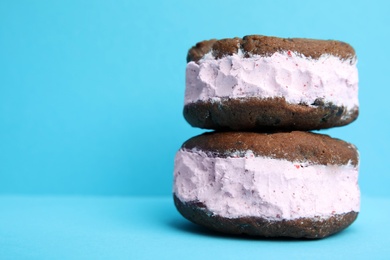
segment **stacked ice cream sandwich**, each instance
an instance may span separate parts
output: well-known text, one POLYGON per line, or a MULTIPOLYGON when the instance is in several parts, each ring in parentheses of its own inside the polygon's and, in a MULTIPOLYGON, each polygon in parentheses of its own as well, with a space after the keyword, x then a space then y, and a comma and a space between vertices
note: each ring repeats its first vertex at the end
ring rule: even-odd
POLYGON ((293 38, 289 39, 252 35, 239 38, 203 41, 198 43, 189 50, 187 58, 184 116, 191 126, 216 130, 188 139, 176 154, 174 173, 174 202, 179 212, 190 221, 217 231, 233 234, 243 234, 269 237, 322 238, 343 230, 355 220, 360 208, 360 193, 358 185, 359 156, 356 147, 350 143, 321 134, 316 134, 308 131, 347 125, 358 117, 358 75, 356 65, 357 61, 354 49, 349 45, 340 41, 293 38))

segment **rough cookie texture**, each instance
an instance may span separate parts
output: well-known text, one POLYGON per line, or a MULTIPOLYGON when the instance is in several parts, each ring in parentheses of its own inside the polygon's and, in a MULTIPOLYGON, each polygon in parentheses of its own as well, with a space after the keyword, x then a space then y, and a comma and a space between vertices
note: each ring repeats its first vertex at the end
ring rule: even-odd
POLYGON ((267 157, 277 159, 284 159, 289 161, 310 162, 314 164, 329 165, 346 165, 350 163, 355 166, 358 165, 359 159, 358 151, 355 146, 351 144, 338 139, 332 138, 327 135, 305 132, 295 131, 293 132, 267 133, 235 132, 218 132, 206 133, 192 138, 186 141, 182 147, 190 150, 195 148, 201 150, 214 157, 227 157, 233 154, 244 157, 246 151, 250 150, 257 156, 267 157))
POLYGON ((297 52, 307 57, 318 59, 321 55, 326 54, 337 56, 344 60, 355 58, 355 51, 350 45, 344 42, 332 40, 319 40, 299 38, 282 38, 257 35, 249 35, 242 38, 225 39, 219 40, 214 39, 197 43, 197 44, 188 51, 187 62, 192 61, 198 62, 203 56, 211 51, 212 55, 217 59, 237 52, 240 50, 247 56, 255 55, 270 56, 276 52, 290 51, 297 52))
POLYGON ((225 130, 270 131, 277 130, 281 131, 304 130, 317 130, 346 125, 356 120, 359 114, 359 110, 357 106, 351 111, 345 108, 331 104, 325 104, 319 99, 310 106, 303 104, 294 104, 288 103, 282 98, 271 98, 263 99, 253 97, 249 98, 226 98, 217 102, 200 100, 194 103, 190 103, 184 106, 183 113, 184 117, 190 125, 206 129, 225 130))
POLYGON ((224 233, 239 235, 243 234, 255 236, 272 237, 282 237, 305 238, 315 239, 316 238, 323 238, 338 232, 344 229, 353 223, 359 214, 353 211, 343 214, 334 215, 325 219, 321 218, 302 218, 291 220, 272 221, 265 219, 256 217, 226 218, 216 215, 211 212, 201 202, 183 202, 174 195, 174 202, 177 209, 185 218, 195 223, 216 231, 224 233))

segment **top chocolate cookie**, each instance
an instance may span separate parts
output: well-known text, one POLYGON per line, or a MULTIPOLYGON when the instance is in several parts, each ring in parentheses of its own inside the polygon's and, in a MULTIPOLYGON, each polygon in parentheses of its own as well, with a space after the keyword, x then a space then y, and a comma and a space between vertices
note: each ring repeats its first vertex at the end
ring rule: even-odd
POLYGON ((348 44, 344 42, 332 40, 320 40, 300 38, 285 38, 271 37, 260 35, 249 35, 242 38, 223 39, 219 40, 213 39, 199 42, 188 51, 187 62, 193 61, 197 62, 198 61, 211 51, 212 56, 217 59, 234 54, 236 54, 241 50, 245 55, 247 57, 254 55, 269 56, 277 52, 295 52, 314 59, 318 59, 325 54, 336 56, 344 60, 351 59, 355 59, 356 55, 354 49, 348 44))
POLYGON ((288 39, 256 35, 252 35, 241 38, 201 41, 189 50, 187 58, 185 104, 183 113, 187 121, 193 126, 202 128, 222 130, 281 131, 322 129, 349 124, 358 117, 358 75, 356 65, 357 61, 355 51, 349 44, 332 40, 319 40, 296 38, 288 39))

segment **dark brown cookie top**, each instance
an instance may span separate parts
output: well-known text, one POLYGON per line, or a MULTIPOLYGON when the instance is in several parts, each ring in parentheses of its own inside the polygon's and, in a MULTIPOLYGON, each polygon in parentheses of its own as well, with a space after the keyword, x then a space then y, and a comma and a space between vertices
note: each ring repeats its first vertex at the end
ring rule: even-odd
POLYGON ((282 38, 258 35, 251 35, 241 38, 224 39, 218 40, 215 39, 199 42, 188 51, 187 62, 193 61, 198 62, 203 56, 211 51, 212 55, 217 59, 237 53, 240 48, 246 57, 253 55, 270 56, 277 52, 285 52, 292 51, 317 60, 321 55, 326 54, 334 55, 344 60, 351 59, 355 59, 356 54, 352 46, 344 42, 333 40, 320 40, 300 38, 282 38))
POLYGON ((181 147, 185 149, 199 149, 215 157, 227 157, 234 156, 245 157, 246 151, 251 150, 255 155, 278 159, 284 159, 294 162, 307 162, 315 164, 328 165, 345 165, 349 162, 356 166, 359 160, 356 146, 338 139, 332 138, 327 135, 311 133, 309 132, 293 131, 293 132, 267 133, 239 132, 216 132, 206 133, 192 138, 186 141, 181 147))

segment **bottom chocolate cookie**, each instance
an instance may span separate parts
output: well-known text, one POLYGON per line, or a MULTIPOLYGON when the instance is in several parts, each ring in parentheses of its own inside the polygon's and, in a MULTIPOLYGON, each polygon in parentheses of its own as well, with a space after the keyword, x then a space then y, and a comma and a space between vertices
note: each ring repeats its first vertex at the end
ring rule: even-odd
POLYGON ((310 105, 304 104, 289 104, 282 98, 271 98, 267 99, 249 98, 223 99, 219 101, 200 101, 188 104, 184 106, 183 114, 188 123, 193 126, 207 129, 224 130, 243 130, 268 131, 281 130, 285 131, 298 130, 314 130, 346 125, 355 120, 358 116, 358 108, 350 109, 334 105, 330 103, 324 103, 320 98, 310 105))
POLYGON ((184 217, 194 223, 208 228, 212 230, 228 234, 240 235, 244 234, 246 235, 266 237, 282 237, 305 238, 315 239, 316 238, 323 238, 338 232, 349 226, 358 217, 358 212, 351 211, 347 213, 334 215, 327 218, 302 218, 291 220, 269 220, 257 217, 252 217, 228 218, 216 215, 209 211, 202 203, 196 202, 183 202, 174 195, 174 202, 177 209, 184 217))

